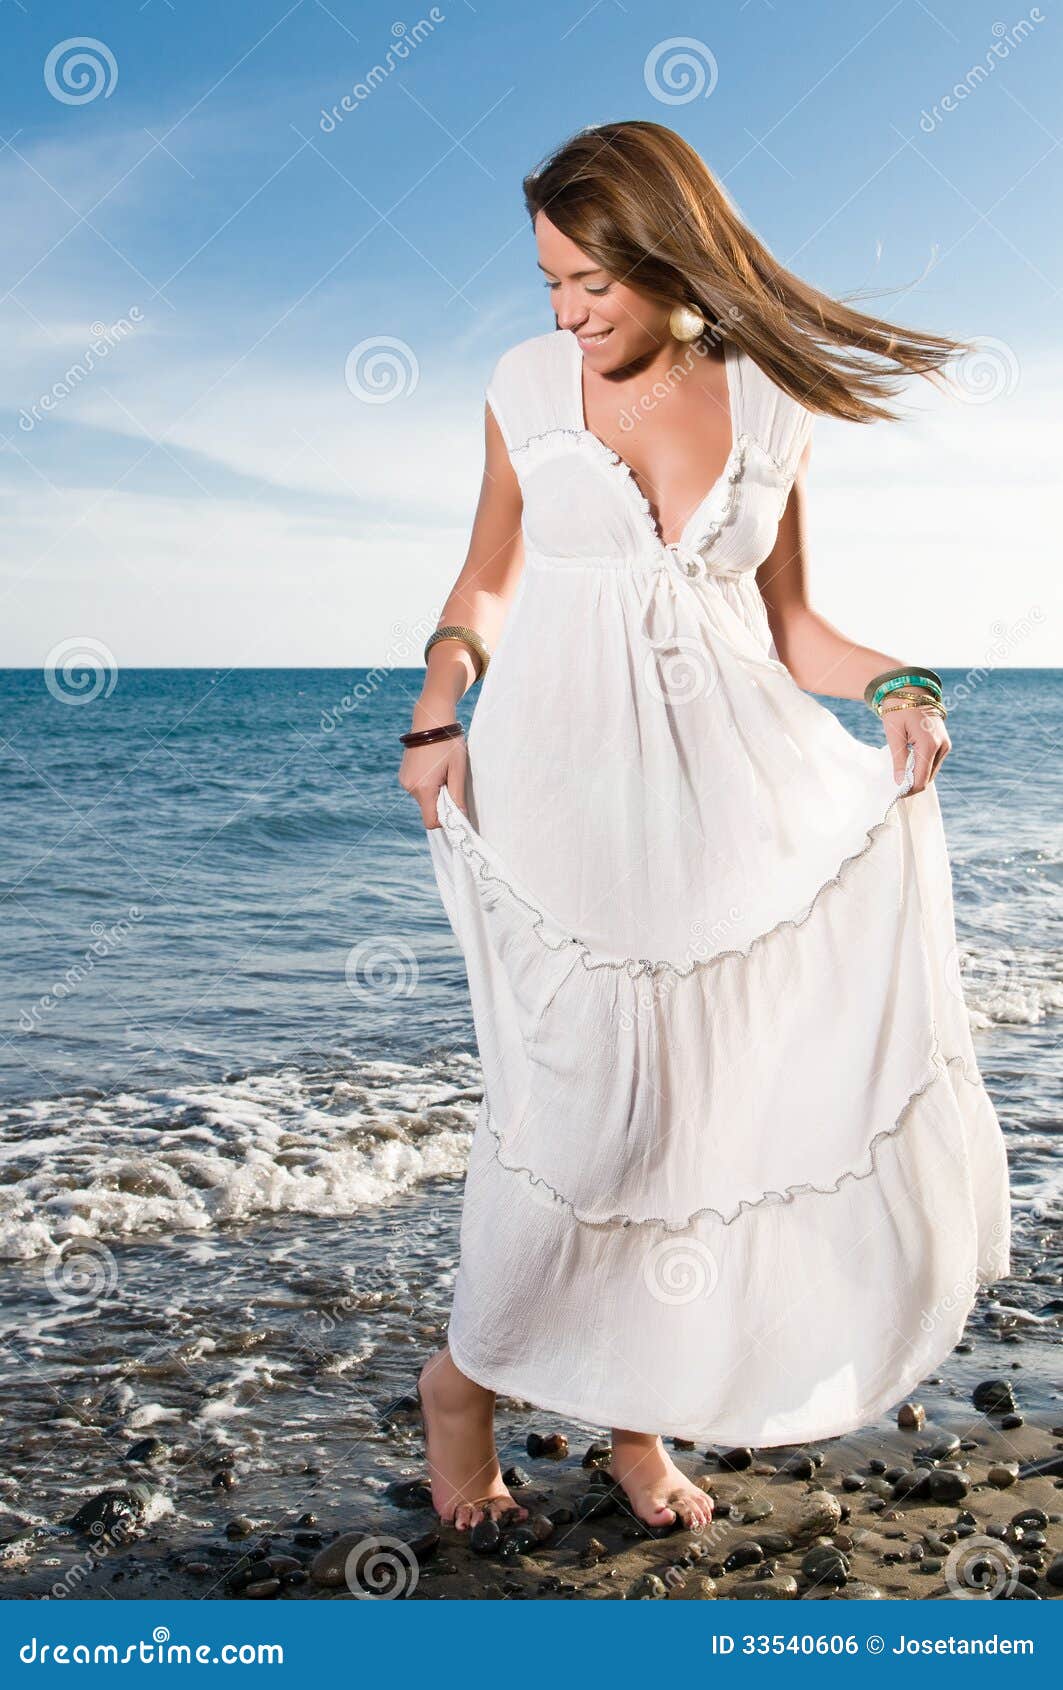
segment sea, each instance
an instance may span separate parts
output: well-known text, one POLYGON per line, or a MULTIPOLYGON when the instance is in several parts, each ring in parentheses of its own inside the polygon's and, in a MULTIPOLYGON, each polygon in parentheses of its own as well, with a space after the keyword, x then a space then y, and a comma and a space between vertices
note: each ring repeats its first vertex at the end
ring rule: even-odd
MULTIPOLYGON (((2 857, 0 1076, 0 1527, 52 1530, 86 1498, 128 1472, 127 1449, 147 1437, 156 1479, 152 1505, 171 1528, 221 1529, 237 1506, 264 1519, 298 1505, 341 1526, 356 1497, 371 1511, 395 1477, 423 1471, 414 1421, 396 1438, 387 1405, 412 1390, 421 1359, 443 1339, 455 1266, 461 1183, 481 1089, 463 962, 438 897, 420 813, 396 777, 421 670, 19 670, 0 672, 0 830, 2 857)), ((1019 1362, 1024 1407, 1061 1419, 1059 1249, 1063 1216, 1059 1074, 1063 836, 1060 760, 1063 670, 944 671, 955 747, 938 780, 953 873, 961 972, 979 1063, 1007 1136, 1015 1227, 1014 1276, 982 1294, 948 1387, 959 1402, 973 1379, 1019 1362)), ((882 730, 863 705, 824 699, 856 736, 874 743, 882 730)), ((468 724, 477 689, 459 709, 468 724)))

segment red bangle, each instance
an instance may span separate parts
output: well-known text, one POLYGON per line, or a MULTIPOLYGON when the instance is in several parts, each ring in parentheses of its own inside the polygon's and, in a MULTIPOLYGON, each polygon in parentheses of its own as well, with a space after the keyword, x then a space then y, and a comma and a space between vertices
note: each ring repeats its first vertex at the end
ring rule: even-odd
POLYGON ((456 721, 448 725, 422 730, 412 730, 399 736, 402 743, 408 747, 416 747, 461 736, 464 730, 460 722, 456 721))

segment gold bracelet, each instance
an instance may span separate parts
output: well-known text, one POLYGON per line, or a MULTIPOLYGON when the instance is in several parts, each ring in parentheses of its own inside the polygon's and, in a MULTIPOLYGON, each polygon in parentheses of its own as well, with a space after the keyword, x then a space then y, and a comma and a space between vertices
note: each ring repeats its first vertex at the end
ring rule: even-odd
POLYGON ((906 704, 893 704, 880 707, 878 713, 880 717, 895 711, 909 709, 929 709, 934 711, 944 718, 948 715, 947 708, 935 700, 926 699, 917 702, 913 701, 906 704))
POLYGON ((457 640, 466 645, 480 661, 476 679, 480 679, 486 671, 490 660, 490 651, 482 638, 474 629, 461 625, 447 625, 436 630, 429 638, 424 648, 424 657, 426 662, 430 651, 435 644, 444 640, 457 640))

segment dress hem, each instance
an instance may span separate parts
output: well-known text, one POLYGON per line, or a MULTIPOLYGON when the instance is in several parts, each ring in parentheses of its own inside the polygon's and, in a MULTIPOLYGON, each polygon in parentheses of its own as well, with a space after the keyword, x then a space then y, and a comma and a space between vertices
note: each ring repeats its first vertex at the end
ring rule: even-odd
MULTIPOLYGON (((889 1392, 871 1400, 857 1415, 818 1424, 767 1444, 743 1432, 720 1434, 658 1420, 651 1428, 631 1424, 630 1415, 615 1415, 609 1410, 590 1409, 565 1402, 551 1392, 549 1398, 533 1395, 512 1376, 489 1367, 470 1366, 460 1344, 456 1347, 448 1330, 445 1341, 458 1370, 482 1388, 531 1404, 544 1412, 567 1416, 593 1428, 600 1427, 667 1436, 726 1448, 743 1447, 756 1451, 802 1446, 811 1442, 847 1436, 868 1428, 896 1404, 903 1402, 915 1386, 941 1366, 961 1339, 969 1315, 978 1297, 976 1290, 958 1322, 952 1326, 949 1341, 914 1368, 907 1370, 889 1392)), ((1010 1267, 1006 1264, 986 1285, 990 1285, 1007 1276, 1010 1267)))

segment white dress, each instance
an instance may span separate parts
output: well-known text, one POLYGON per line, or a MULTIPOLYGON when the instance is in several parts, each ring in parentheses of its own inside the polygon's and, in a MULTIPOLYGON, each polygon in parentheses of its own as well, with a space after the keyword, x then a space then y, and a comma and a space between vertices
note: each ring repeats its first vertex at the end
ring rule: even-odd
POLYGON ((958 1341, 977 1289, 1009 1272, 1009 1196, 1002 1132, 976 1063, 957 967, 950 873, 937 793, 895 784, 888 747, 860 743, 778 661, 754 572, 770 551, 813 417, 731 343, 726 353, 733 445, 725 471, 689 519, 680 543, 665 546, 631 471, 584 426, 581 349, 572 333, 557 330, 517 343, 497 361, 486 392, 522 487, 525 564, 468 731, 467 819, 443 789, 428 838, 441 899, 465 958, 484 1086, 467 1175, 449 1345, 457 1367, 482 1385, 595 1425, 759 1447, 846 1434, 900 1402, 958 1341))

